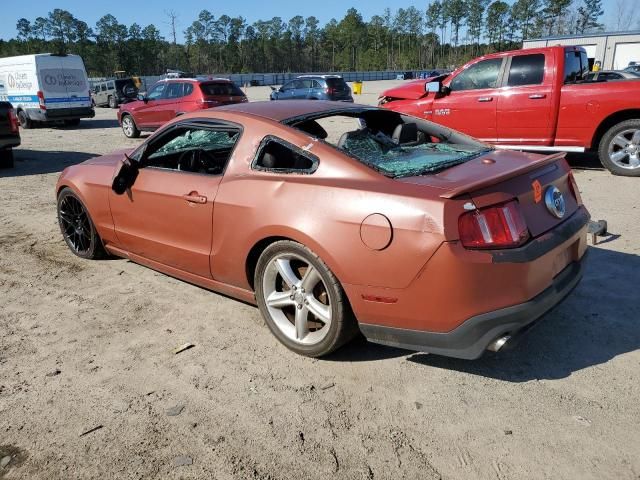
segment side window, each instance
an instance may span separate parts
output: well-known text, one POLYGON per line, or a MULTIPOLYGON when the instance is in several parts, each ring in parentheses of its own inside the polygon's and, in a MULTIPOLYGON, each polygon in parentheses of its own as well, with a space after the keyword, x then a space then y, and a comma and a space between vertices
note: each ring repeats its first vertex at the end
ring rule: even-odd
POLYGON ((229 127, 213 127, 209 128, 197 126, 186 126, 173 129, 163 135, 156 141, 152 145, 149 152, 145 152, 143 163, 144 167, 153 167, 204 174, 219 175, 223 173, 240 134, 240 130, 229 127))
POLYGON ((192 94, 194 88, 192 83, 185 83, 184 86, 183 96, 187 96, 192 94))
POLYGON ((307 89, 311 88, 312 82, 312 80, 307 79, 299 81, 300 85, 298 88, 307 89))
POLYGON ((115 89, 115 85, 114 82, 108 82, 107 85, 107 89, 111 90, 115 89))
POLYGON ((502 58, 490 59, 481 61, 471 66, 463 71, 452 80, 450 87, 452 91, 457 91, 481 89, 496 88, 498 84, 498 79, 502 63, 502 58))
POLYGON ((544 54, 534 54, 530 55, 520 55, 512 57, 509 73, 508 82, 508 86, 514 86, 537 85, 542 84, 544 75, 545 58, 544 54))
POLYGON ((175 82, 173 83, 169 83, 167 87, 167 91, 165 97, 165 98, 172 99, 178 98, 183 96, 183 83, 179 82, 175 82))
POLYGON ((565 51, 565 83, 571 83, 583 80, 588 72, 588 60, 585 53, 583 56, 582 52, 574 51, 565 51))
POLYGON ((152 100, 161 98, 167 85, 166 83, 159 83, 152 87, 147 97, 152 100))
POLYGON ((320 82, 316 80, 313 80, 312 83, 312 88, 316 89, 320 89, 323 87, 320 84, 320 82))
POLYGON ((100 85, 101 92, 102 90, 103 92, 107 90, 107 88, 106 83, 105 85, 104 83, 100 85))
POLYGON ((308 153, 289 143, 276 137, 269 136, 263 140, 253 164, 253 169, 269 171, 280 173, 304 173, 308 174, 312 173, 316 170, 319 163, 317 157, 308 153))

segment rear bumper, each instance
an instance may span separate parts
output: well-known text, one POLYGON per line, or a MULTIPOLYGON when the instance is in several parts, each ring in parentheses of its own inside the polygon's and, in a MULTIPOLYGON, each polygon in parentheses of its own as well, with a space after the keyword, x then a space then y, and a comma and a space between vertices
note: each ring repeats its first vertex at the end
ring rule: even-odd
POLYGON ((551 286, 530 301, 472 317, 451 332, 441 333, 404 329, 368 324, 360 324, 361 331, 369 341, 396 347, 465 359, 476 359, 482 355, 493 340, 507 334, 514 336, 525 330, 563 300, 576 286, 582 277, 583 260, 571 264, 555 277, 551 286))
POLYGON ((21 143, 21 139, 19 135, 12 135, 8 136, 0 136, 0 151, 5 149, 18 147, 21 143))
POLYGON ((38 109, 28 109, 27 112, 31 120, 46 122, 50 121, 69 120, 83 118, 93 118, 95 115, 95 111, 93 107, 82 107, 80 108, 62 108, 42 110, 38 109))
POLYGON ((513 336, 521 332, 565 298, 580 280, 586 245, 587 226, 590 216, 585 207, 580 207, 571 217, 551 231, 533 240, 521 248, 480 252, 468 250, 456 243, 445 243, 432 257, 419 275, 409 287, 399 290, 374 290, 370 287, 356 289, 349 285, 345 286, 363 334, 373 342, 460 358, 471 359, 478 358, 493 340, 506 334, 513 336), (393 302, 386 304, 363 300, 363 295, 393 298, 393 302))

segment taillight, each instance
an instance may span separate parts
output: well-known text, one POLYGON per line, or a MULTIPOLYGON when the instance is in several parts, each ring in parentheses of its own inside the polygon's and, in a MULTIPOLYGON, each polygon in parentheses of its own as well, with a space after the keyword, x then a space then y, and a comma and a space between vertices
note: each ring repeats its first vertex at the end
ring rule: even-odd
POLYGON ((568 180, 569 188, 574 197, 575 198, 578 205, 582 205, 582 201, 579 189, 572 171, 570 171, 568 175, 568 180))
POLYGON ((39 108, 42 110, 46 110, 46 108, 44 94, 42 91, 39 91, 38 90, 37 95, 39 102, 39 108))
POLYGON ((327 87, 326 89, 326 93, 330 95, 334 94, 336 93, 336 89, 331 87, 327 87))
POLYGON ((11 108, 8 115, 9 117, 10 128, 12 133, 18 133, 19 131, 19 122, 14 109, 12 108, 11 108))
POLYGON ((496 205, 466 213, 460 216, 458 224, 461 243, 467 248, 503 248, 516 247, 526 242, 529 237, 529 231, 520 211, 518 202, 514 200, 503 204, 496 205))

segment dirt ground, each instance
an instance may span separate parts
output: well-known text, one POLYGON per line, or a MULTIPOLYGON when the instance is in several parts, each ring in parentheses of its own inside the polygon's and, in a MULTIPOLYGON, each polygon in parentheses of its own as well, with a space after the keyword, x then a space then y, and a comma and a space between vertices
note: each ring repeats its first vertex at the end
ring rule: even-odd
MULTIPOLYGON (((640 180, 610 176, 591 156, 571 157, 584 201, 595 219, 607 218, 612 235, 590 250, 585 278, 574 293, 513 350, 471 362, 377 346, 359 339, 325 360, 312 360, 295 355, 279 344, 264 325, 256 308, 182 282, 124 260, 84 261, 72 255, 64 244, 56 222, 54 187, 59 172, 66 166, 121 147, 137 145, 141 140, 127 140, 118 128, 113 110, 98 109, 96 119, 83 121, 78 129, 40 128, 24 132, 14 171, 0 171, 0 479, 400 479, 640 479, 640 180), (176 355, 172 349, 188 341, 196 346, 176 355)), ((364 103, 375 103, 377 92, 396 82, 365 83, 364 103)), ((252 99, 267 97, 268 89, 256 87, 247 92, 252 99)))

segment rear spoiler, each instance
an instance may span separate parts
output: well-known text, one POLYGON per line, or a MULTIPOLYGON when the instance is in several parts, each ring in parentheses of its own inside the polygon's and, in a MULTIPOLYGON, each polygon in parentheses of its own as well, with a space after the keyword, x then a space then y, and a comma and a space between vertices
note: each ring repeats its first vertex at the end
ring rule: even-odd
POLYGON ((502 172, 494 176, 482 178, 451 189, 440 195, 441 198, 449 199, 478 190, 521 175, 533 171, 542 167, 553 163, 564 158, 566 154, 565 152, 558 152, 541 158, 532 162, 527 165, 502 172))

